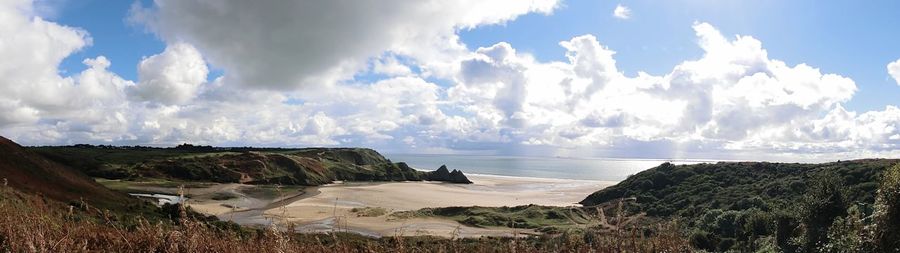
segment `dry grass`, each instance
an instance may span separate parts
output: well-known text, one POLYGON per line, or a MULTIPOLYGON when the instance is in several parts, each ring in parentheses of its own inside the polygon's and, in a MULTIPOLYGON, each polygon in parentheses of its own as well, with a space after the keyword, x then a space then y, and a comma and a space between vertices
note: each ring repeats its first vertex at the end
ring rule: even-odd
POLYGON ((675 225, 671 224, 648 228, 617 229, 611 232, 594 232, 590 229, 536 237, 516 238, 448 239, 428 237, 398 237, 373 239, 356 235, 336 233, 328 234, 307 234, 287 233, 291 228, 239 229, 216 226, 211 223, 181 218, 176 222, 157 221, 153 222, 140 218, 130 218, 137 221, 127 226, 123 225, 125 219, 83 204, 71 206, 32 195, 23 194, 4 186, 0 186, 0 252, 689 252, 690 248, 675 225))

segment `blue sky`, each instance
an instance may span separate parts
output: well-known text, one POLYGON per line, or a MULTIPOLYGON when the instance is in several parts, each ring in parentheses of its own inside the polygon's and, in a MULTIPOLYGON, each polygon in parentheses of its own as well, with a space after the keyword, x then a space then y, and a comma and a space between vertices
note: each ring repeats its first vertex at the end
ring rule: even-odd
POLYGON ((602 43, 616 52, 617 64, 630 76, 640 70, 654 74, 668 73, 674 65, 687 59, 699 58, 703 52, 696 46, 691 24, 698 21, 711 23, 728 36, 739 34, 752 36, 762 41, 770 56, 792 64, 807 63, 829 73, 836 73, 854 79, 859 87, 858 94, 846 105, 848 109, 861 110, 881 109, 886 105, 900 102, 900 88, 884 70, 886 64, 895 60, 900 53, 897 43, 900 39, 900 1, 777 1, 773 0, 751 1, 600 1, 576 0, 567 2, 552 15, 530 14, 507 24, 486 27, 460 33, 463 40, 471 49, 504 41, 543 60, 563 60, 565 50, 558 46, 558 42, 581 34, 595 34, 602 43), (632 9, 633 16, 627 20, 616 19, 610 14, 618 3, 632 9))
POLYGON ((800 155, 811 158, 900 156, 900 62, 893 78, 888 64, 900 61, 900 1, 607 1, 561 0, 509 1, 500 0, 415 2, 397 1, 324 2, 157 0, 124 1, 12 0, 0 6, 8 19, 0 27, 7 35, 0 47, 0 56, 16 64, 0 64, 0 88, 0 134, 29 145, 87 143, 166 146, 183 142, 217 145, 290 146, 370 146, 391 152, 521 154, 658 158, 780 159, 800 155), (628 10, 628 15, 614 16, 615 9, 628 10))
MULTIPOLYGON (((886 64, 895 60, 900 53, 897 43, 900 39, 900 15, 896 15, 900 5, 898 1, 777 1, 773 0, 753 1, 609 1, 569 0, 550 15, 535 13, 525 15, 505 24, 490 25, 462 31, 459 36, 470 49, 492 45, 499 42, 508 42, 521 51, 531 53, 538 59, 546 61, 564 60, 565 50, 557 43, 572 37, 585 34, 593 34, 605 45, 616 52, 617 62, 626 75, 635 75, 639 70, 655 74, 666 74, 676 64, 684 60, 699 58, 703 52, 696 45, 691 24, 697 21, 713 23, 724 35, 749 35, 761 40, 771 56, 791 64, 806 63, 819 68, 824 72, 835 73, 852 78, 860 86, 856 96, 845 105, 847 109, 864 111, 881 109, 900 100, 900 86, 883 70, 886 64), (611 13, 618 3, 632 9, 633 16, 626 20, 614 18, 611 13)), ((86 68, 81 62, 83 58, 104 55, 114 63, 109 69, 128 79, 137 79, 135 64, 145 57, 158 53, 166 47, 164 42, 141 26, 129 23, 127 19, 132 2, 95 0, 69 1, 57 0, 50 5, 58 12, 51 19, 65 25, 82 28, 90 32, 94 45, 67 57, 60 69, 76 73, 86 68)))

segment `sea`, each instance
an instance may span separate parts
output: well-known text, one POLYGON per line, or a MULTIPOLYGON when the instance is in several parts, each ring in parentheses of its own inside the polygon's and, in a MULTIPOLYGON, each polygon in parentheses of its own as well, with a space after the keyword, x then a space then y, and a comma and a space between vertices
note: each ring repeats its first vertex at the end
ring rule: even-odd
POLYGON ((387 158, 394 162, 405 162, 413 168, 425 170, 434 170, 445 164, 450 170, 458 169, 467 174, 477 174, 522 177, 610 181, 621 181, 634 174, 667 162, 674 164, 715 163, 711 160, 683 160, 588 158, 550 157, 500 156, 478 155, 417 154, 385 154, 387 158))

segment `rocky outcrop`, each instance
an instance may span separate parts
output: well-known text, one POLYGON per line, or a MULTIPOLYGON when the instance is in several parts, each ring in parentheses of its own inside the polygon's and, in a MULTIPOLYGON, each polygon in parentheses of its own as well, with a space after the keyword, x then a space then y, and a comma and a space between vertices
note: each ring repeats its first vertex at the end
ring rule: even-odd
POLYGON ((446 165, 442 165, 436 170, 428 173, 425 178, 429 181, 440 181, 445 182, 467 184, 473 183, 464 175, 462 171, 457 170, 449 171, 446 165))
POLYGON ((428 173, 427 177, 426 177, 428 181, 445 181, 449 180, 450 176, 450 173, 446 165, 442 165, 436 170, 428 173))
POLYGON ((468 179, 463 173, 462 171, 456 170, 454 168, 454 170, 450 172, 450 174, 448 182, 457 183, 470 184, 474 183, 468 179))

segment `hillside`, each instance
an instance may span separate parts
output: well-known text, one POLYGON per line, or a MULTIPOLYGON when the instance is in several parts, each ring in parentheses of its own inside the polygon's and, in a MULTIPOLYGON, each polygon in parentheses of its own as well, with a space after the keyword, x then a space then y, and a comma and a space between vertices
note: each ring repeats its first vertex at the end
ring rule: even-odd
POLYGON ((84 200, 97 205, 111 207, 136 201, 125 195, 108 189, 97 183, 92 179, 79 171, 49 160, 31 151, 25 149, 14 142, 0 136, 0 177, 4 178, 9 186, 24 192, 39 194, 49 198, 65 202, 84 200))
POLYGON ((790 251, 821 251, 828 241, 833 241, 831 247, 851 247, 834 243, 863 240, 865 236, 854 239, 852 229, 835 234, 829 234, 833 222, 855 219, 861 224, 871 223, 879 213, 874 210, 880 208, 876 202, 881 188, 883 193, 891 186, 884 181, 883 174, 890 169, 900 172, 900 159, 867 159, 815 164, 751 162, 722 162, 713 164, 675 165, 666 163, 631 176, 618 184, 595 192, 579 202, 585 206, 606 205, 624 200, 628 215, 644 214, 651 218, 681 220, 691 235, 692 243, 695 247, 712 251, 724 251, 730 249, 755 250, 762 244, 773 244, 772 239, 780 248, 790 251))
POLYGON ((837 174, 847 189, 849 198, 856 202, 873 203, 881 174, 884 170, 900 162, 898 159, 871 159, 815 164, 753 162, 721 162, 713 164, 675 165, 667 163, 638 173, 615 185, 595 192, 579 203, 590 206, 622 198, 636 197, 633 207, 652 216, 666 217, 671 215, 691 217, 706 209, 740 210, 754 208, 769 210, 795 203, 807 190, 814 178, 830 173, 837 174))
POLYGON ((387 159, 374 150, 362 148, 313 148, 291 149, 218 148, 198 146, 184 145, 173 148, 122 147, 81 145, 60 147, 35 147, 31 149, 57 162, 71 166, 91 176, 110 179, 144 180, 155 179, 217 182, 222 183, 309 185, 320 185, 340 180, 345 181, 418 181, 425 180, 470 183, 461 172, 455 172, 451 178, 445 169, 433 172, 418 171, 401 162, 395 163, 387 159))

